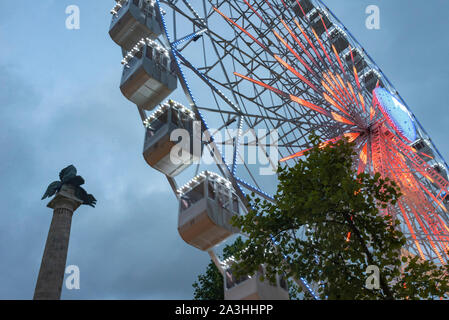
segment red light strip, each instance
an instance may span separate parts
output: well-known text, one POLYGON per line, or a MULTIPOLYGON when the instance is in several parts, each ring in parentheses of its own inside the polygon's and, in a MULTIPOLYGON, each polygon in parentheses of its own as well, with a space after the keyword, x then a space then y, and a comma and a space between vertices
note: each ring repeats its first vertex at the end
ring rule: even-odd
POLYGON ((358 95, 360 99, 360 103, 361 102, 364 113, 366 113, 365 102, 365 101, 362 94, 359 92, 358 91, 358 95))
POLYGON ((354 141, 359 137, 361 133, 357 132, 349 132, 342 135, 347 138, 350 143, 354 141))
POLYGON ((361 88, 358 75, 355 65, 353 55, 351 46, 349 46, 351 58, 353 65, 353 70, 354 76, 356 80, 357 85, 359 90, 361 90, 361 88))
POLYGON ((302 12, 304 16, 305 18, 306 16, 306 15, 303 9, 303 8, 298 0, 296 0, 296 1, 302 12))
POLYGON ((374 109, 372 105, 370 108, 371 108, 370 111, 370 120, 371 122, 374 117, 376 113, 375 108, 374 109))
POLYGON ((332 45, 332 48, 335 55, 339 64, 340 68, 341 69, 343 74, 346 75, 346 71, 345 71, 339 55, 336 50, 336 49, 334 45, 332 45))
POLYGON ((339 122, 351 125, 354 125, 355 127, 355 123, 354 123, 347 119, 339 115, 334 112, 331 112, 333 119, 339 122))
POLYGON ((340 85, 338 81, 332 72, 328 71, 329 74, 331 78, 335 84, 337 89, 337 93, 338 91, 340 98, 346 102, 341 104, 347 107, 350 103, 350 102, 345 95, 344 91, 340 85))
POLYGON ((285 61, 281 58, 278 55, 274 54, 274 58, 281 64, 295 75, 304 82, 310 87, 318 93, 321 93, 314 85, 296 70, 285 61))
POLYGON ((339 74, 337 74, 337 78, 342 88, 344 89, 345 95, 347 99, 350 104, 353 102, 352 98, 348 91, 347 87, 345 85, 343 80, 339 74))
POLYGON ((268 0, 265 0, 265 1, 268 5, 273 11, 274 13, 274 11, 271 5, 268 0))
POLYGON ((288 94, 282 91, 268 85, 260 81, 247 77, 236 72, 234 72, 234 76, 235 75, 246 80, 248 80, 263 87, 272 91, 282 96, 287 97, 288 95, 288 94))
POLYGON ((309 102, 297 97, 292 95, 288 95, 291 100, 305 107, 309 108, 318 112, 324 115, 329 117, 329 113, 321 107, 315 105, 309 102))
POLYGON ((348 82, 348 85, 353 96, 354 100, 356 103, 358 108, 360 109, 360 106, 355 94, 354 90, 350 82, 348 82))
POLYGON ((431 238, 426 229, 420 217, 417 213, 414 208, 410 206, 410 208, 421 227, 421 229, 426 235, 433 250, 437 255, 441 263, 444 265, 445 263, 434 242, 431 238))
POLYGON ((297 27, 298 27, 305 38, 314 51, 318 58, 324 63, 324 62, 320 55, 311 41, 304 31, 302 27, 300 25, 296 19, 294 19, 294 21, 297 27))
POLYGON ((310 147, 309 149, 303 150, 287 157, 281 159, 280 162, 284 162, 295 158, 302 157, 305 153, 306 152, 312 149, 310 147))
MULTIPOLYGON (((284 162, 295 158, 303 156, 306 152, 312 149, 313 148, 308 148, 310 149, 303 150, 284 158, 280 160, 280 162, 284 162)), ((349 142, 352 142, 356 140, 360 135, 360 133, 354 132, 348 132, 350 133, 346 133, 342 136, 347 137, 349 142)), ((326 147, 328 144, 337 142, 338 141, 343 137, 339 135, 339 137, 331 139, 321 143, 319 147, 322 148, 326 147)))
POLYGON ((321 107, 315 105, 309 102, 290 94, 284 92, 268 85, 262 82, 240 74, 234 71, 234 75, 249 81, 263 87, 291 100, 291 101, 296 102, 301 105, 308 108, 318 112, 328 117, 331 117, 329 113, 321 107))
POLYGON ((254 7, 250 5, 247 0, 243 0, 252 11, 266 24, 267 24, 260 14, 253 8, 254 7))
POLYGON ((236 23, 219 10, 217 8, 213 7, 213 9, 217 12, 228 21, 232 24, 238 28, 247 35, 260 46, 265 50, 268 51, 265 45, 264 45, 253 36, 245 29, 236 23))
POLYGON ((350 241, 351 233, 352 232, 348 232, 346 239, 346 242, 349 242, 350 241))
POLYGON ((406 222, 408 228, 410 233, 411 234, 414 241, 416 247, 420 255, 423 260, 427 260, 426 259, 419 243, 417 240, 415 232, 411 224, 406 211, 404 209, 401 203, 401 201, 398 201, 398 205, 402 214, 403 217, 406 222))
POLYGON ((433 159, 435 158, 422 152, 420 152, 420 154, 425 156, 431 159, 433 159))
POLYGON ((336 108, 350 117, 351 117, 340 105, 333 100, 330 96, 325 93, 323 93, 323 96, 327 102, 328 102, 336 108))
POLYGON ((321 48, 325 54, 325 55, 327 58, 329 62, 331 67, 334 67, 334 65, 329 56, 326 50, 318 36, 313 28, 311 28, 312 31, 321 48))
MULTIPOLYGON (((347 105, 341 99, 345 100, 344 99, 340 93, 340 92, 337 86, 335 86, 334 81, 333 83, 331 79, 326 73, 322 73, 324 78, 331 87, 332 87, 333 91, 331 90, 330 92, 342 106, 343 106, 347 105), (338 94, 338 98, 337 96, 338 94)), ((322 85, 326 88, 325 84, 322 80, 322 85)), ((347 114, 346 110, 345 112, 344 110, 343 112, 347 114)), ((332 76, 332 75, 330 72, 329 74, 332 76)), ((349 117, 349 114, 348 115, 349 117)))
POLYGON ((366 166, 368 157, 367 153, 368 151, 368 144, 366 141, 360 153, 358 170, 358 174, 359 174, 365 171, 366 166))
MULTIPOLYGON (((290 34, 295 41, 301 48, 306 54, 312 62, 313 63, 317 66, 318 66, 317 62, 304 46, 300 40, 299 40, 295 34, 290 28, 284 21, 285 20, 281 19, 281 22, 290 34)), ((312 73, 316 76, 316 74, 304 60, 295 52, 294 54, 297 59, 312 73)))
MULTIPOLYGON (((280 160, 280 162, 284 162, 288 160, 289 160, 303 156, 306 152, 311 150, 313 148, 309 148, 298 152, 294 154, 284 158, 280 160)), ((331 143, 335 143, 336 142, 342 138, 342 136, 335 138, 322 142, 319 146, 320 150, 324 148, 331 143)))

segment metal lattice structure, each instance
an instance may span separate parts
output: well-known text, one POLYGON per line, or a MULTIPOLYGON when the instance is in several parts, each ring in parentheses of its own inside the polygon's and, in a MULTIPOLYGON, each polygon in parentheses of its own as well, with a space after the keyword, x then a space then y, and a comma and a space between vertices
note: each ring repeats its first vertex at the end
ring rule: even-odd
MULTIPOLYGON (((445 265, 449 257, 449 231, 447 165, 422 126, 385 75, 346 28, 320 0, 202 0, 191 3, 187 0, 145 1, 153 8, 163 34, 156 40, 168 50, 180 83, 191 109, 201 123, 206 138, 205 145, 212 155, 222 176, 229 180, 243 203, 247 192, 254 192, 267 200, 274 201, 266 186, 273 184, 257 173, 257 168, 242 156, 242 149, 251 145, 256 146, 274 171, 276 166, 270 146, 276 144, 276 158, 291 166, 310 146, 308 137, 313 130, 328 144, 345 137, 355 142, 358 156, 353 160, 358 172, 378 173, 397 181, 404 195, 396 206, 381 210, 382 214, 394 215, 402 221, 403 230, 409 240, 407 249, 423 258, 445 265), (238 132, 231 138, 217 138, 216 133, 220 130, 238 132), (399 111, 387 105, 378 97, 385 92, 399 111), (413 132, 407 136, 402 130, 400 120, 408 121, 413 132), (277 137, 255 135, 259 129, 277 132, 277 137), (223 147, 229 147, 225 156, 223 147), (207 130, 213 126, 218 130, 207 130)), ((177 178, 166 176, 174 191, 178 190, 177 178)), ((144 110, 138 109, 143 121, 147 118, 144 110)), ((118 1, 123 6, 127 1, 118 1)))

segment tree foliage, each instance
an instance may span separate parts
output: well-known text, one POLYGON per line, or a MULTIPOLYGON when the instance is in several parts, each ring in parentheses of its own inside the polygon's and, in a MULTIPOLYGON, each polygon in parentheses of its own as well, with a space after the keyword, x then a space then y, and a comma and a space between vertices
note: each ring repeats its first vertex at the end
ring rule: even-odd
MULTIPOLYGON (((224 280, 222 275, 216 266, 213 261, 210 261, 204 274, 199 275, 197 281, 193 282, 194 294, 194 300, 224 300, 224 280)), ((238 237, 232 245, 226 245, 223 249, 223 258, 226 259, 234 255, 239 251, 243 249, 244 243, 241 237, 238 237)))
POLYGON ((193 282, 194 294, 194 300, 224 300, 224 283, 223 276, 215 265, 213 261, 210 261, 204 274, 199 275, 197 281, 193 282))
POLYGON ((243 274, 253 274, 261 264, 265 264, 268 277, 273 280, 276 273, 286 273, 288 277, 303 278, 314 286, 317 295, 323 299, 428 299, 438 297, 448 297, 448 267, 440 267, 411 255, 400 255, 406 242, 404 235, 399 230, 400 222, 378 209, 394 205, 401 195, 397 185, 388 179, 384 179, 379 175, 356 174, 353 168, 354 145, 343 139, 334 144, 324 145, 317 136, 312 135, 313 148, 291 168, 281 166, 278 172, 279 184, 275 197, 276 203, 261 200, 253 194, 251 198, 252 208, 247 215, 234 218, 234 222, 248 237, 244 244, 247 250, 237 252, 238 265, 237 272, 243 274), (371 289, 366 288, 368 266, 375 266, 379 268, 378 287, 371 289))

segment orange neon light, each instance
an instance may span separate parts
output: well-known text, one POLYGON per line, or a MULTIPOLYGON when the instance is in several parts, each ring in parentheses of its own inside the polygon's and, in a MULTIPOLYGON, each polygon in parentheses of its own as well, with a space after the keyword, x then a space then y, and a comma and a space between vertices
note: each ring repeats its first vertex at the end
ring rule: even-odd
MULTIPOLYGON (((281 22, 290 34, 297 44, 301 47, 302 51, 306 53, 306 54, 313 63, 318 66, 317 62, 316 61, 313 57, 306 49, 302 43, 291 29, 284 21, 285 20, 281 19, 281 22)), ((316 76, 316 73, 310 67, 299 55, 295 54, 295 57, 312 73, 316 76)))
POLYGON ((420 257, 424 260, 426 260, 424 254, 418 241, 417 240, 414 229, 413 228, 411 224, 407 214, 402 205, 401 206, 401 201, 398 201, 398 205, 401 211, 405 221, 406 221, 407 227, 409 230, 410 234, 411 234, 414 241, 416 247, 419 253, 420 257))
POLYGON ((345 76, 346 74, 346 72, 341 61, 339 54, 338 54, 334 45, 332 45, 332 48, 335 55, 339 64, 340 68, 342 71, 345 76))
POLYGON ((296 70, 285 61, 277 55, 275 54, 274 56, 277 61, 290 71, 300 79, 304 82, 310 87, 317 92, 319 92, 319 90, 308 80, 296 70))
MULTIPOLYGON (((445 264, 443 259, 441 255, 435 245, 433 241, 427 233, 426 232, 427 239, 428 239, 433 250, 436 254, 440 261, 443 265, 445 264)), ((415 210, 411 207, 412 212, 414 213, 415 217, 420 225, 422 230, 426 230, 425 226, 424 226, 422 221, 420 217, 415 210)))
POLYGON ((350 103, 352 100, 352 98, 348 91, 347 87, 345 85, 343 80, 340 75, 337 74, 337 78, 341 86, 344 90, 348 100, 350 103))
POLYGON ((213 9, 217 12, 228 21, 239 29, 247 35, 260 46, 265 50, 267 50, 266 46, 264 45, 253 36, 245 29, 232 20, 219 10, 217 8, 213 7, 213 9))
POLYGON ((335 113, 336 112, 331 112, 331 114, 334 120, 338 121, 339 122, 351 125, 355 125, 354 123, 347 119, 335 113))
POLYGON ((281 91, 262 82, 251 78, 240 74, 236 72, 233 74, 239 77, 252 82, 256 84, 272 91, 280 95, 284 96, 288 96, 289 95, 281 91))
POLYGON ((329 116, 328 112, 327 112, 322 108, 311 103, 295 96, 291 95, 289 95, 289 97, 292 101, 296 102, 301 105, 316 111, 324 115, 329 116))
MULTIPOLYGON (((284 162, 298 157, 302 157, 306 152, 311 150, 313 148, 307 148, 309 149, 302 150, 292 155, 285 157, 280 160, 280 162, 284 162)), ((329 144, 334 143, 340 140, 341 139, 341 135, 340 137, 334 138, 320 143, 319 148, 322 149, 329 145, 329 144)))
POLYGON ((362 94, 359 92, 358 95, 360 99, 362 106, 364 112, 366 112, 365 103, 365 101, 362 94))
POLYGON ((333 63, 330 58, 326 50, 318 36, 313 28, 311 29, 316 39, 320 45, 321 48, 325 54, 330 64, 330 66, 333 66, 333 63))
POLYGON ((356 132, 348 132, 350 133, 345 133, 343 136, 347 138, 350 143, 356 140, 360 135, 360 133, 356 132))
POLYGON ((318 112, 324 115, 329 117, 329 113, 322 108, 302 99, 293 95, 288 94, 282 91, 268 85, 260 81, 251 78, 240 74, 234 71, 234 75, 249 81, 265 88, 293 101, 303 106, 318 112))
POLYGON ((333 105, 336 108, 347 115, 350 116, 343 108, 330 97, 325 93, 323 93, 323 95, 326 101, 333 105))
POLYGON ((360 154, 360 160, 365 164, 367 163, 367 159, 368 145, 366 142, 360 154))
POLYGON ((351 233, 352 232, 348 232, 346 239, 346 242, 349 242, 350 241, 351 233))
MULTIPOLYGON (((419 153, 431 159, 435 159, 433 157, 422 152, 419 153)), ((416 150, 415 151, 416 153, 416 150)))
MULTIPOLYGON (((339 101, 341 105, 345 105, 341 99, 339 97, 341 97, 341 95, 339 93, 338 89, 327 74, 325 73, 323 73, 323 76, 325 79, 329 84, 332 87, 333 91, 328 91, 339 101), (338 97, 337 96, 338 94, 338 97)), ((346 110, 345 112, 344 110, 343 112, 347 114, 346 110)), ((323 80, 322 83, 323 85, 323 80)), ((348 115, 349 117, 349 114, 348 115)))
MULTIPOLYGON (((338 92, 340 92, 339 96, 344 100, 346 101, 344 102, 348 102, 350 101, 346 99, 348 98, 346 97, 342 88, 337 80, 337 79, 334 75, 334 74, 329 71, 330 72, 328 72, 333 81, 338 89, 338 92)), ((344 105, 347 105, 349 103, 344 103, 344 105)))
POLYGON ((248 0, 244 0, 244 1, 247 5, 260 19, 266 24, 265 20, 261 17, 259 13, 246 1, 248 0))
POLYGON ((352 62, 353 64, 353 70, 354 76, 356 80, 357 85, 360 91, 361 88, 360 84, 357 70, 355 66, 354 59, 351 46, 349 48, 352 62))
POLYGON ((376 113, 375 108, 374 109, 371 105, 370 109, 371 107, 370 112, 370 120, 371 122, 374 117, 376 113))
POLYGON ((324 62, 320 55, 311 41, 304 31, 302 27, 300 25, 296 19, 294 19, 294 21, 297 27, 298 27, 305 38, 316 54, 319 59, 324 63, 324 62))

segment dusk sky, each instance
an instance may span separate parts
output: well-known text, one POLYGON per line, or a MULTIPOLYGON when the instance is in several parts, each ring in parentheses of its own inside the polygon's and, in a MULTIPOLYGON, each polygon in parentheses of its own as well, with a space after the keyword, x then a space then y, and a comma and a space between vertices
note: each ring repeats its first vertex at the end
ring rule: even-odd
MULTIPOLYGON (((115 2, 108 0, 17 0, 1 1, 0 8, 0 145, 2 152, 0 171, 0 198, 2 205, 0 217, 0 299, 32 299, 52 214, 45 201, 40 200, 48 184, 57 179, 60 170, 72 163, 86 180, 85 189, 98 199, 97 208, 83 206, 74 213, 67 264, 80 266, 81 290, 63 290, 61 299, 193 299, 192 282, 204 271, 209 261, 208 255, 186 244, 180 237, 177 230, 178 203, 165 177, 148 166, 142 157, 143 129, 135 106, 122 95, 119 89, 122 56, 119 47, 109 38, 110 10, 115 2), (66 30, 66 9, 70 4, 80 7, 81 21, 80 30, 66 30)), ((326 0, 328 6, 360 42, 400 93, 445 158, 449 161, 449 71, 448 58, 449 42, 446 33, 449 28, 449 2, 445 0, 418 1, 402 0, 326 0), (372 4, 380 6, 381 30, 368 30, 365 26, 365 8, 372 4)), ((177 99, 187 104, 178 88, 177 99)))

